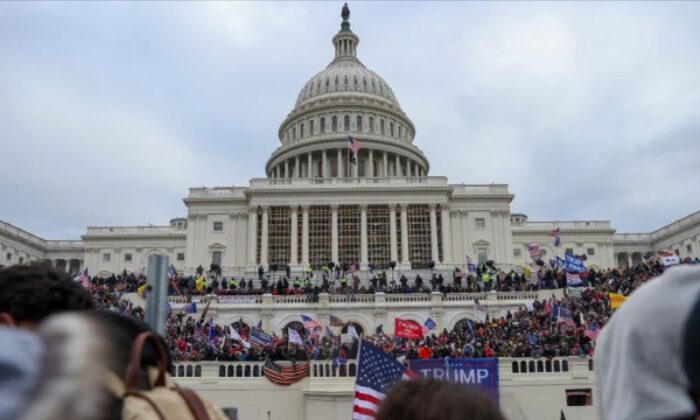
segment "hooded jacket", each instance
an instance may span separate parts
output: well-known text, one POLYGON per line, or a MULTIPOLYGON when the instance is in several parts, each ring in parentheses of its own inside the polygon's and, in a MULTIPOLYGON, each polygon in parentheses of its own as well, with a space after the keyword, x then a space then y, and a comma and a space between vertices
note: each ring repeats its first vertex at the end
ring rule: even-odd
POLYGON ((672 267, 661 276, 640 287, 611 318, 610 322, 603 328, 595 349, 596 403, 601 420, 638 420, 691 419, 695 413, 695 407, 688 393, 688 379, 682 367, 682 334, 692 307, 700 294, 700 268, 689 266, 672 267))

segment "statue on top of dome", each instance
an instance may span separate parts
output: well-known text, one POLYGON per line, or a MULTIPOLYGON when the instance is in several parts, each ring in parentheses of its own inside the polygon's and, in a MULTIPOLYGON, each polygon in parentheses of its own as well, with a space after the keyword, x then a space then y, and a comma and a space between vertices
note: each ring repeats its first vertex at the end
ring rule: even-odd
POLYGON ((350 15, 350 10, 347 3, 345 3, 342 9, 341 14, 343 21, 347 21, 349 19, 350 15))

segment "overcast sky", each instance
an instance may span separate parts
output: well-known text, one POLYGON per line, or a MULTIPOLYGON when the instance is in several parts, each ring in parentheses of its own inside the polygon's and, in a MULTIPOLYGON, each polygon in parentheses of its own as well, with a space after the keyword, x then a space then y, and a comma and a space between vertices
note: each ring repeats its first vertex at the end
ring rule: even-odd
MULTIPOLYGON (((339 29, 341 2, 276 3, 1 2, 0 13, 0 219, 48 239, 78 239, 88 225, 165 225, 171 217, 187 214, 182 200, 192 186, 247 185, 250 178, 263 177, 265 161, 278 144, 277 131, 305 82, 329 63, 333 56, 332 37, 339 29)), ((431 161, 431 175, 446 175, 452 183, 506 183, 516 196, 510 209, 528 214, 531 220, 610 220, 619 232, 650 231, 700 209, 700 2, 597 2, 589 3, 351 2, 351 29, 360 37, 359 58, 388 82, 417 129, 416 143, 431 161)))

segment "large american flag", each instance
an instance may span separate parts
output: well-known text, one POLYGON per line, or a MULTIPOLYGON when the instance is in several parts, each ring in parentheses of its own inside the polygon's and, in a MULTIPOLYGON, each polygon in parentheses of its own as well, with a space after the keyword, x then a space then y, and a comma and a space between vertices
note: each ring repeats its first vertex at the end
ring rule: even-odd
POLYGON ((358 372, 356 378, 352 420, 369 420, 375 418, 381 403, 391 385, 402 379, 411 379, 415 376, 400 363, 377 347, 363 340, 361 347, 358 365, 358 372))
POLYGON ((301 315, 302 320, 304 327, 308 330, 322 329, 322 327, 320 323, 316 320, 310 317, 305 315, 301 315))
POLYGON ((361 146, 360 141, 350 136, 348 136, 348 147, 352 152, 353 154, 357 154, 361 146))

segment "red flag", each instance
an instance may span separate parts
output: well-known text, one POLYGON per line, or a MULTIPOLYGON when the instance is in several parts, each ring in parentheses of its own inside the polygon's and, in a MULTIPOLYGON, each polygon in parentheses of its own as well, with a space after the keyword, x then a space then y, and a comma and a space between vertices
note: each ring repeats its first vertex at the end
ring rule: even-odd
POLYGON ((418 322, 410 320, 406 320, 398 318, 395 318, 395 322, 394 333, 395 337, 402 337, 410 339, 419 339, 419 340, 424 338, 422 326, 418 322))

